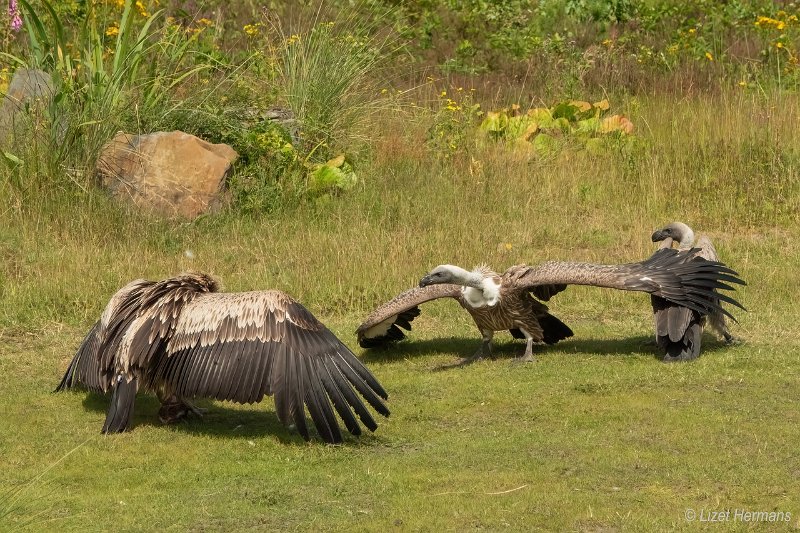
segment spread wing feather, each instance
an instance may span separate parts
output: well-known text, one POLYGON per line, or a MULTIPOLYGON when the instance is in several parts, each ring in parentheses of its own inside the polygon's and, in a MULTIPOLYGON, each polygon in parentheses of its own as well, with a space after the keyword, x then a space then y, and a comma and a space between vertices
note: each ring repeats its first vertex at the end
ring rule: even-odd
MULTIPOLYGON (((732 316, 719 305, 721 300, 743 308, 735 299, 714 292, 714 288, 723 288, 717 280, 721 279, 733 283, 744 284, 737 273, 719 262, 698 260, 691 260, 684 254, 672 249, 659 249, 649 258, 642 262, 617 265, 559 262, 547 262, 518 273, 513 280, 517 287, 528 290, 541 285, 566 284, 579 284, 633 291, 644 291, 701 313, 720 312, 732 316)), ((699 252, 694 248, 693 253, 699 252)))
POLYGON ((101 324, 99 320, 93 326, 82 342, 67 369, 61 381, 54 391, 57 392, 77 386, 82 386, 94 392, 104 392, 108 389, 101 381, 101 373, 99 367, 98 349, 101 324))
POLYGON ((99 320, 92 327, 82 342, 55 392, 81 385, 92 391, 105 393, 110 389, 114 375, 115 355, 114 350, 125 332, 125 327, 120 325, 127 316, 131 314, 141 296, 154 282, 138 279, 130 282, 116 292, 110 299, 99 320))
POLYGON ((423 303, 437 299, 446 297, 458 299, 461 295, 461 286, 451 284, 435 284, 424 287, 416 287, 405 291, 375 309, 356 330, 359 344, 365 348, 377 347, 389 342, 403 339, 405 335, 400 328, 410 331, 412 320, 421 314, 418 306, 423 303))
POLYGON ((352 411, 373 431, 377 425, 355 390, 379 413, 388 416, 389 412, 382 400, 387 398, 387 393, 372 374, 340 340, 299 303, 280 291, 262 291, 246 293, 212 293, 199 296, 185 305, 175 321, 165 352, 152 378, 153 383, 163 382, 181 398, 206 397, 243 403, 259 402, 266 395, 274 395, 277 416, 285 424, 294 424, 301 435, 309 439, 305 416, 306 407, 321 437, 328 442, 340 442, 342 437, 334 411, 338 412, 350 432, 357 435, 361 430, 352 411))

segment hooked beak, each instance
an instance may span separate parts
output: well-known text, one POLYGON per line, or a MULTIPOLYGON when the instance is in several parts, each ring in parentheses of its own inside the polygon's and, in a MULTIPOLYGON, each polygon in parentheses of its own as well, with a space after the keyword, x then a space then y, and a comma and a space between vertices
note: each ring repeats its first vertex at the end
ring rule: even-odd
POLYGON ((420 288, 433 284, 433 283, 430 277, 426 275, 426 276, 421 279, 419 283, 420 288))
POLYGON ((663 230, 657 230, 651 235, 652 242, 658 242, 663 240, 667 238, 668 237, 664 232, 663 230))

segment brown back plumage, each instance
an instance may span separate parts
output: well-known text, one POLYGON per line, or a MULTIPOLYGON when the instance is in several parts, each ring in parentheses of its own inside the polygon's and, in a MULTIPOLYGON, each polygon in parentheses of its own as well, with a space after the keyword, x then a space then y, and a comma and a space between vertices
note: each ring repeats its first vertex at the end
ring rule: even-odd
POLYGON ((217 281, 205 274, 187 274, 150 284, 124 305, 110 312, 108 332, 95 350, 80 349, 72 363, 78 367, 86 354, 94 354, 98 361, 112 361, 104 371, 111 374, 114 395, 103 431, 120 431, 129 428, 136 388, 141 387, 164 396, 183 398, 207 397, 244 403, 258 402, 266 395, 274 395, 278 417, 285 424, 294 424, 305 439, 310 438, 304 416, 306 406, 320 435, 328 442, 340 442, 342 437, 333 408, 338 413, 351 433, 358 435, 362 431, 356 417, 372 431, 378 427, 356 391, 379 413, 388 416, 389 412, 382 400, 388 396, 380 383, 346 346, 303 306, 281 291, 259 291, 239 293, 217 293, 217 281))

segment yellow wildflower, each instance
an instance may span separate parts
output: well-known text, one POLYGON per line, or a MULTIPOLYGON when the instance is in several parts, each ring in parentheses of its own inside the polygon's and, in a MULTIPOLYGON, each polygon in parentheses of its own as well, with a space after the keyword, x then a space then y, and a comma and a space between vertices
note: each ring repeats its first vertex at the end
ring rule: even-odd
POLYGON ((244 32, 245 32, 248 36, 253 37, 259 34, 260 30, 260 28, 259 30, 260 24, 258 23, 256 24, 248 24, 243 27, 244 32))
POLYGON ((739 81, 738 84, 741 87, 746 87, 747 85, 746 81, 742 80, 743 81, 739 81))
POLYGON ((149 17, 149 15, 147 12, 146 7, 142 1, 141 0, 137 0, 135 4, 135 6, 141 16, 145 17, 149 17))
POLYGON ((713 56, 710 52, 706 52, 705 55, 706 58, 710 61, 714 61, 714 57, 713 56))
POLYGON ((441 90, 440 97, 446 97, 447 93, 444 89, 442 92, 441 90))
POLYGON ((198 24, 206 26, 213 26, 213 22, 209 19, 207 18, 202 18, 197 21, 198 24))
POLYGON ((113 22, 105 31, 105 35, 111 37, 115 36, 119 34, 119 27, 117 22, 113 22))
POLYGON ((295 43, 300 41, 301 39, 300 35, 296 34, 292 34, 286 41, 286 45, 291 45, 295 43))
POLYGON ((758 16, 757 20, 755 23, 756 26, 762 28, 768 26, 776 26, 774 27, 782 26, 778 29, 785 27, 785 22, 781 21, 765 16, 758 16))
POLYGON ((688 32, 690 35, 694 35, 696 33, 696 29, 694 28, 690 28, 688 31, 688 32))
POLYGON ((784 46, 785 45, 781 42, 779 41, 775 43, 775 47, 778 49, 782 49, 784 46))

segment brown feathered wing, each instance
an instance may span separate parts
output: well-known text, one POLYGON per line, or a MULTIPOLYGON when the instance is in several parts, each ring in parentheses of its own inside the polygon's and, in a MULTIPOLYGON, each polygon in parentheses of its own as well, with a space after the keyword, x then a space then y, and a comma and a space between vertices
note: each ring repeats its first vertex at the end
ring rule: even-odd
POLYGON ((733 318, 728 311, 721 307, 720 300, 744 309, 737 301, 728 296, 717 293, 716 289, 734 290, 726 282, 744 284, 736 272, 719 262, 707 261, 687 261, 684 255, 673 249, 659 249, 646 261, 616 265, 563 262, 548 262, 522 270, 509 282, 521 290, 530 290, 538 286, 579 284, 623 290, 647 292, 688 308, 705 313, 717 311, 733 318))
POLYGON ((305 439, 309 438, 304 409, 305 404, 320 435, 328 442, 341 442, 341 433, 328 398, 351 433, 359 436, 361 430, 353 411, 371 431, 378 426, 354 389, 380 414, 388 417, 389 411, 381 400, 388 396, 377 380, 346 346, 302 305, 278 290, 243 293, 215 293, 198 296, 185 306, 178 317, 164 354, 152 376, 152 384, 162 383, 181 398, 206 397, 243 403, 259 402, 266 395, 274 395, 277 415, 284 424, 294 424, 305 439))
POLYGON ((392 299, 376 308, 358 327, 356 331, 359 344, 364 348, 372 348, 403 339, 405 335, 400 328, 410 331, 412 320, 420 315, 419 304, 442 298, 460 298, 462 289, 460 285, 448 284, 436 284, 423 287, 415 287, 401 293, 392 299))

